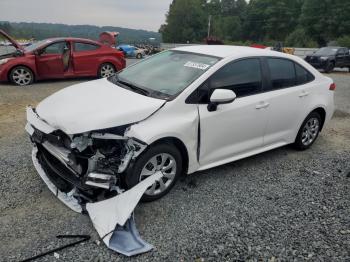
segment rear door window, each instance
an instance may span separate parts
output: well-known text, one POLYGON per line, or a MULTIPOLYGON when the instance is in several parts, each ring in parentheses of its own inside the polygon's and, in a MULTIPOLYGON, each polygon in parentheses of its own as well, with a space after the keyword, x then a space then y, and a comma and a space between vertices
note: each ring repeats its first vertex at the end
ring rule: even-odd
POLYGON ((233 90, 236 94, 237 97, 241 97, 256 94, 261 92, 262 86, 262 78, 261 67, 259 58, 248 58, 240 61, 232 62, 226 65, 222 68, 217 71, 211 78, 210 83, 210 88, 213 89, 220 88, 233 90))
POLYGON ((274 58, 267 58, 267 63, 269 68, 271 79, 271 85, 268 89, 272 90, 284 88, 289 87, 296 85, 296 74, 294 64, 295 63, 291 61, 286 59, 274 58))
POLYGON ((91 51, 94 50, 98 49, 100 47, 97 45, 88 43, 76 42, 74 44, 74 48, 75 52, 91 51))

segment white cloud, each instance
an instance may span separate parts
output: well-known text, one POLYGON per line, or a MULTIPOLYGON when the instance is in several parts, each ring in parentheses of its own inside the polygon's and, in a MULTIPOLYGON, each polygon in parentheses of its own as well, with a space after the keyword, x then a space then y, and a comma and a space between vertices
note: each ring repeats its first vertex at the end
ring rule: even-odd
POLYGON ((172 0, 0 0, 0 20, 15 22, 45 22, 54 23, 77 24, 86 24, 102 26, 104 25, 117 26, 138 29, 143 29, 157 31, 162 23, 164 23, 166 13, 172 0))

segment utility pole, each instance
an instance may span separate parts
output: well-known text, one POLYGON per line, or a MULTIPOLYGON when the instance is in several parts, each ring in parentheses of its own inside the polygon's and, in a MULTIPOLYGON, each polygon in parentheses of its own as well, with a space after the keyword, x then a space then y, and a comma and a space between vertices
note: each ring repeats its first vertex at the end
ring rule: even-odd
POLYGON ((212 16, 210 15, 209 14, 208 23, 208 33, 207 37, 209 38, 210 37, 210 33, 211 21, 212 16))

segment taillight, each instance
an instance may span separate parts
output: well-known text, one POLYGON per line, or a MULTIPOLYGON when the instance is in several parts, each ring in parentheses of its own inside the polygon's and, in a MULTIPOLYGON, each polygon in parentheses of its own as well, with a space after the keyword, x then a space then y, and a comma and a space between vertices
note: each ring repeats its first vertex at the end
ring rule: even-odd
POLYGON ((332 83, 329 88, 329 90, 334 91, 336 88, 336 84, 334 83, 332 83))

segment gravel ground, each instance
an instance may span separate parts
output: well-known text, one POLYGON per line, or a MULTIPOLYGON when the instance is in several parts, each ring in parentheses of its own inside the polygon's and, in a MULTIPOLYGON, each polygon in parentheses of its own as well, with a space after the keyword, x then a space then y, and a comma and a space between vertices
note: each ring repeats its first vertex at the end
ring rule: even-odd
POLYGON ((168 195, 156 202, 139 205, 135 212, 137 226, 143 238, 156 247, 152 252, 129 259, 110 251, 103 245, 97 245, 98 236, 88 217, 71 211, 52 195, 36 173, 31 162, 30 154, 31 146, 28 138, 23 129, 25 123, 24 109, 27 104, 34 105, 48 95, 60 89, 83 80, 42 82, 27 88, 21 88, 3 84, 0 88, 0 261, 17 261, 67 242, 55 240, 57 234, 91 234, 92 240, 59 252, 59 260, 50 255, 36 261, 192 261, 202 261, 264 260, 262 261, 296 260, 350 261, 350 79, 350 74, 336 73, 330 75, 337 84, 336 99, 337 111, 331 122, 324 130, 312 148, 306 151, 299 152, 287 147, 277 149, 229 164, 194 174, 182 179, 168 195))

